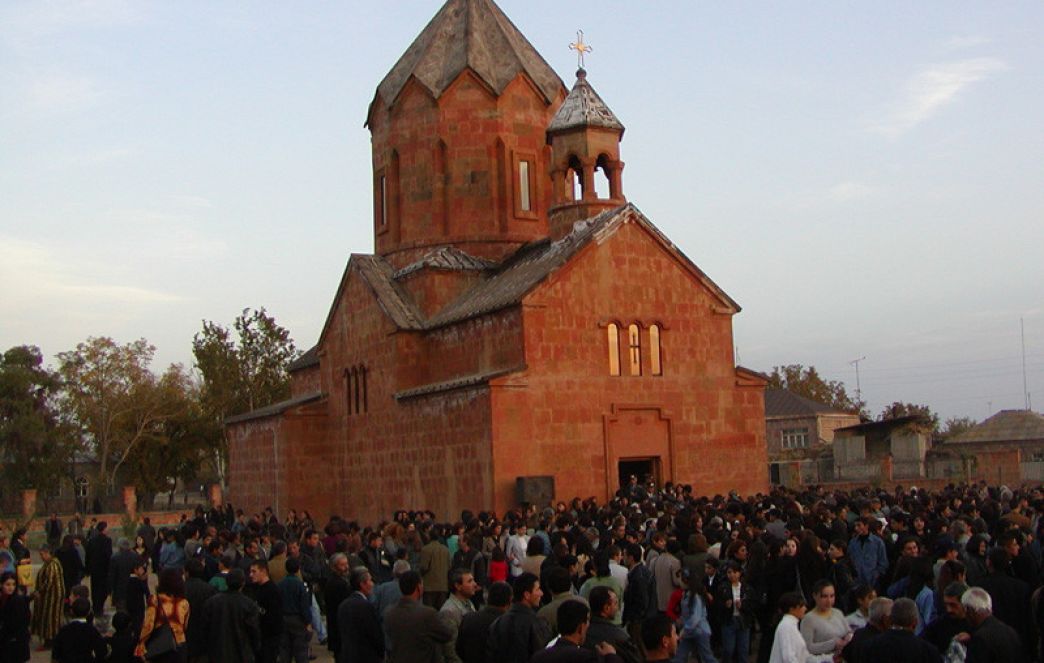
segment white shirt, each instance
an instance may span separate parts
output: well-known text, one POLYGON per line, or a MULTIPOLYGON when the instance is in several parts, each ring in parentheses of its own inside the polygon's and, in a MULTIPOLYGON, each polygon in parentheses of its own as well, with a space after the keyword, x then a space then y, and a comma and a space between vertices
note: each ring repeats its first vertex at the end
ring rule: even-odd
POLYGON ((506 555, 508 560, 511 576, 516 577, 522 574, 521 562, 525 557, 529 537, 522 535, 516 535, 509 537, 506 548, 506 555))
POLYGON ((613 561, 609 561, 609 568, 611 576, 619 582, 622 589, 626 590, 627 587, 628 571, 625 567, 613 561))
POLYGON ((807 645, 799 630, 799 620, 791 614, 785 614, 780 622, 776 630, 770 657, 769 663, 825 663, 833 660, 833 654, 812 655, 808 652, 807 645))

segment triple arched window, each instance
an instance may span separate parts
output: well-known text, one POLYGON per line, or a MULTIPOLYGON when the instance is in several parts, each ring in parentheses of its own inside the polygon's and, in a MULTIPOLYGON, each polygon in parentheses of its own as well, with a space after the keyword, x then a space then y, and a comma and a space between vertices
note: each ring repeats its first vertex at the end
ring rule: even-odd
POLYGON ((368 411, 367 370, 363 364, 344 369, 346 401, 346 410, 349 415, 364 413, 368 411))
POLYGON ((645 327, 637 321, 624 326, 611 321, 607 326, 607 340, 609 360, 609 375, 614 376, 640 376, 644 375, 662 376, 662 326, 656 322, 645 327), (645 340, 643 351, 643 336, 645 340))

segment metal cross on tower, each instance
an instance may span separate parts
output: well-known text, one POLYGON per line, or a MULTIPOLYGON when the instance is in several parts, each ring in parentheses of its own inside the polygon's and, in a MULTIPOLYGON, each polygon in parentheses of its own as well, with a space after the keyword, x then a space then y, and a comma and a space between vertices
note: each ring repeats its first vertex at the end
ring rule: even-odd
POLYGON ((577 30, 577 42, 569 44, 569 49, 577 51, 578 61, 578 67, 582 69, 584 66, 584 55, 593 51, 592 47, 583 41, 584 34, 582 30, 577 30))

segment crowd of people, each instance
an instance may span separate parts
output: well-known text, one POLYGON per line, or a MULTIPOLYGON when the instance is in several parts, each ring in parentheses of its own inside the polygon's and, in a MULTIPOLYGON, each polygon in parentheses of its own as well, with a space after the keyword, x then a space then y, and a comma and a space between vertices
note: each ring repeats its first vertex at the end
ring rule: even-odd
POLYGON ((321 526, 306 512, 244 514, 231 508, 198 509, 175 526, 154 528, 146 517, 133 540, 111 536, 105 522, 63 524, 52 515, 31 592, 20 586, 14 568, 30 558, 24 530, 0 535, 0 663, 28 661, 32 634, 55 661, 308 662, 325 646, 339 663, 556 663, 579 661, 705 663, 781 663, 899 661, 1041 661, 1041 603, 1044 491, 977 484, 926 490, 775 489, 770 494, 697 496, 690 486, 642 484, 633 476, 608 503, 580 499, 549 505, 522 505, 503 514, 464 511, 456 522, 445 522, 429 511, 398 511, 387 522, 367 524, 332 515, 321 526))

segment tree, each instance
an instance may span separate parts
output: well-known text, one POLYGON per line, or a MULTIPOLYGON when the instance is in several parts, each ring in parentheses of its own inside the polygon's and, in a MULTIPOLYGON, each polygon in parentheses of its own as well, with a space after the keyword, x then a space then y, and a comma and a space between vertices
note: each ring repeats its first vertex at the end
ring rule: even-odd
POLYGON ((932 432, 938 432, 939 428, 939 416, 931 410, 929 406, 896 401, 884 408, 878 418, 879 421, 885 421, 910 416, 921 416, 929 422, 928 427, 932 432))
POLYGON ((276 323, 274 317, 267 315, 265 309, 253 310, 247 308, 233 322, 236 339, 230 330, 212 321, 203 320, 203 329, 193 337, 193 353, 202 378, 201 401, 204 411, 217 426, 214 442, 215 459, 219 474, 223 479, 227 456, 227 441, 224 436, 223 421, 229 417, 254 410, 288 398, 290 394, 289 365, 299 354, 287 330, 276 323))
POLYGON ((145 438, 127 458, 126 464, 145 503, 151 503, 152 497, 159 492, 175 489, 178 479, 187 482, 196 477, 205 459, 209 456, 215 434, 220 434, 209 417, 203 412, 200 397, 200 386, 180 364, 170 366, 156 384, 160 397, 166 404, 167 416, 150 427, 145 438))
POLYGON ((64 424, 55 405, 61 382, 57 374, 43 367, 42 356, 38 347, 22 345, 11 348, 0 356, 0 462, 0 475, 5 485, 20 488, 43 488, 54 484, 55 477, 62 475, 73 459, 78 440, 68 426, 64 424))
POLYGON ((946 420, 943 435, 944 438, 949 439, 967 431, 978 425, 977 421, 970 417, 952 417, 946 420))
POLYGON ((173 415, 174 405, 166 398, 160 382, 149 368, 156 349, 143 338, 121 346, 109 337, 92 338, 72 350, 58 355, 65 402, 96 455, 98 464, 97 481, 92 484, 93 491, 101 484, 112 486, 120 468, 142 443, 154 434, 155 427, 173 415))
POLYGON ((814 366, 805 367, 799 364, 793 364, 782 366, 775 366, 769 378, 769 387, 787 390, 798 395, 829 406, 838 410, 862 415, 865 405, 863 401, 851 398, 847 393, 843 382, 839 381, 824 380, 818 373, 814 366))

